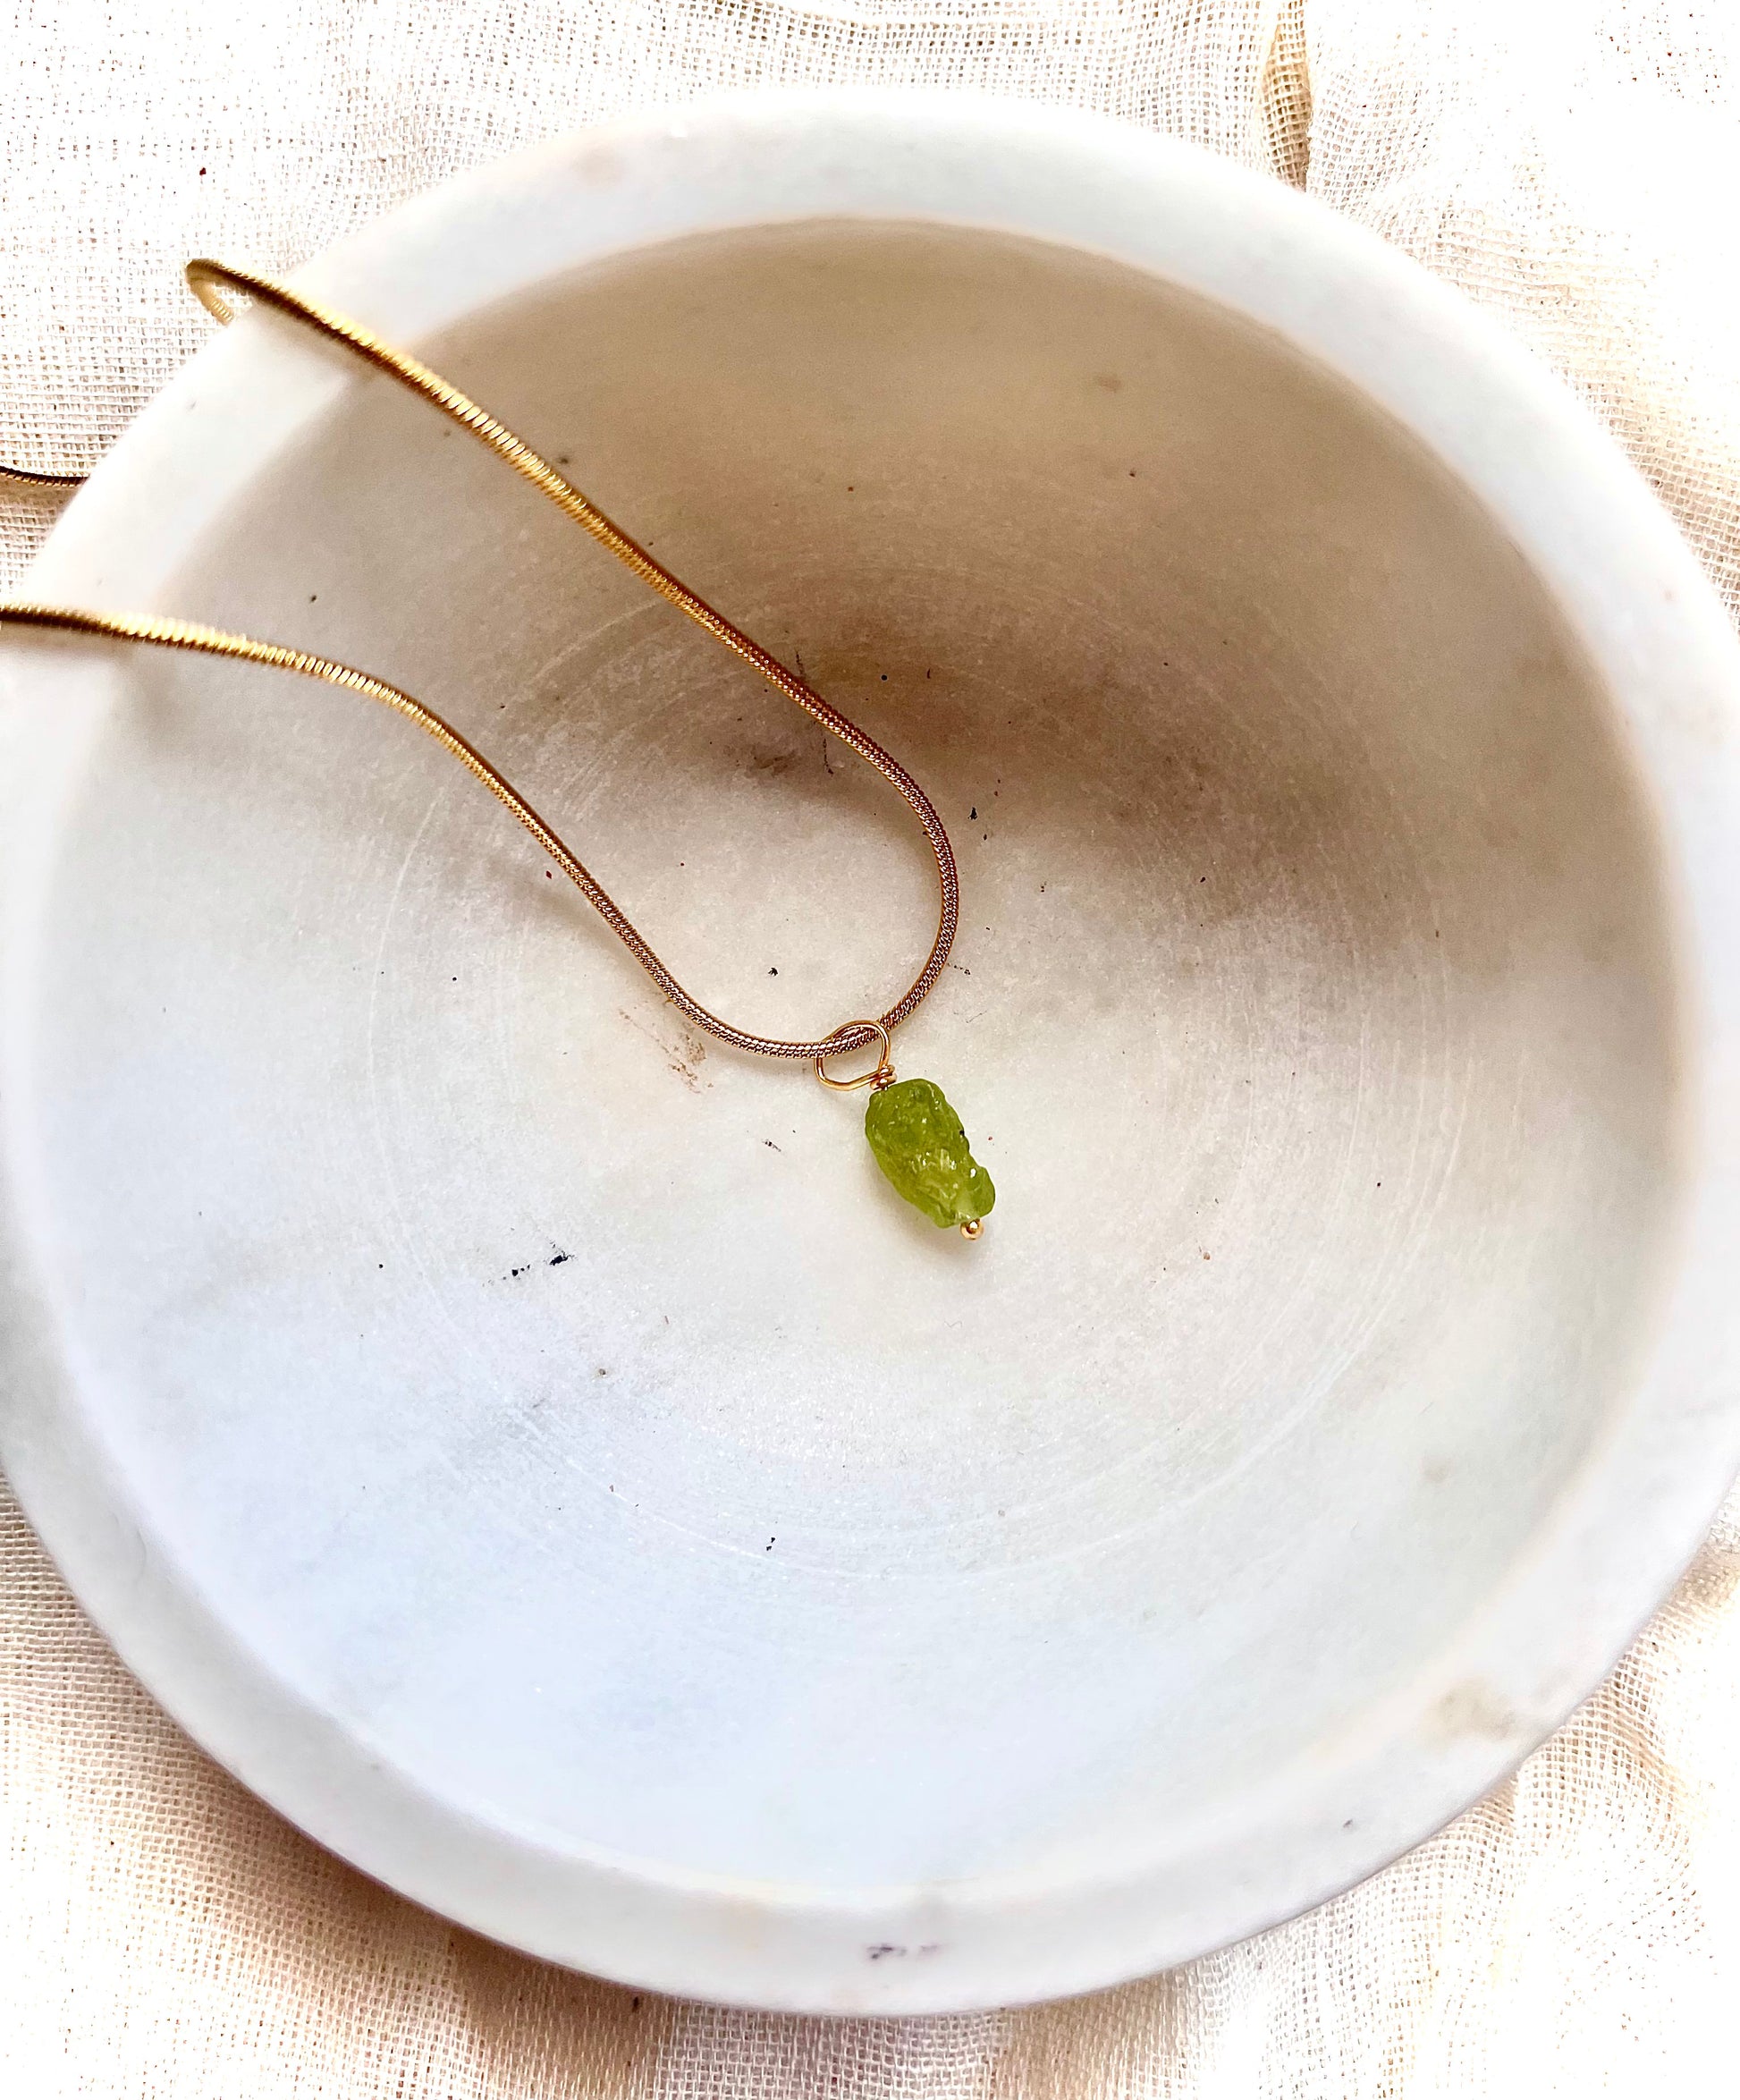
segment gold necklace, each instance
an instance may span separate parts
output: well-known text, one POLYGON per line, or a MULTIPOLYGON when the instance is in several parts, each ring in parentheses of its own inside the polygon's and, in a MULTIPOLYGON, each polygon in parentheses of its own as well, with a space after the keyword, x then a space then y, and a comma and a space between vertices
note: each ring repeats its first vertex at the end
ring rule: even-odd
MULTIPOLYGON (((891 1035, 933 989, 947 962, 959 922, 959 874, 947 833, 933 804, 905 768, 863 731, 674 576, 494 416, 437 374, 351 321, 265 278, 199 258, 185 268, 190 287, 220 324, 234 318, 224 292, 241 292, 336 341, 437 408, 510 464, 633 572, 883 775, 904 798, 923 827, 936 863, 941 896, 937 930, 923 969, 902 997, 878 1020, 853 1020, 815 1040, 795 1041, 755 1035, 716 1017, 687 992, 587 868, 509 782, 456 730, 409 693, 349 665, 291 648, 175 620, 109 615, 22 601, 0 601, 0 622, 56 629, 227 657, 302 673, 381 702, 420 727, 503 804, 572 881, 673 1004, 698 1027, 739 1050, 773 1058, 810 1060, 818 1080, 833 1091, 869 1088, 864 1128, 874 1154, 894 1189, 937 1224, 977 1240, 995 1198, 990 1175, 973 1159, 960 1121, 938 1087, 925 1080, 898 1080, 891 1062, 891 1035), (874 1043, 878 1060, 873 1071, 842 1080, 828 1073, 828 1060, 874 1043)), ((0 466, 0 475, 31 485, 66 485, 82 478, 0 466)))

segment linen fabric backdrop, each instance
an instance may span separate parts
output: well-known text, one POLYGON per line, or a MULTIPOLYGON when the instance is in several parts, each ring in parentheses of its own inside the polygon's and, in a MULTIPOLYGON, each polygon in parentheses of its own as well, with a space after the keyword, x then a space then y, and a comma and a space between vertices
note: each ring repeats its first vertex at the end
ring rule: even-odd
MULTIPOLYGON (((72 1602, 13 1503, 0 1511, 0 2083, 24 2100, 91 2095, 234 2100, 646 2096, 646 2100, 923 2100, 1137 2094, 1217 2100, 1694 2093, 1733 2079, 1730 2007, 1740 1981, 1740 1500, 1608 1684, 1496 1794, 1376 1879, 1297 1921, 1156 1979, 1050 2008, 930 2020, 832 2021, 728 2011, 612 1987, 513 1955, 391 1895, 305 1840, 205 1759, 131 1680, 72 1602)), ((207 333, 178 267, 201 251, 279 271, 447 173, 620 112, 753 83, 927 83, 1078 105, 1187 139, 1297 186, 1387 237, 1497 314, 1597 408, 1669 505, 1733 610, 1740 598, 1740 6, 1719 0, 0 0, 0 457, 42 469, 86 467, 207 333)), ((56 507, 52 499, 0 492, 0 585, 14 584, 56 507)))

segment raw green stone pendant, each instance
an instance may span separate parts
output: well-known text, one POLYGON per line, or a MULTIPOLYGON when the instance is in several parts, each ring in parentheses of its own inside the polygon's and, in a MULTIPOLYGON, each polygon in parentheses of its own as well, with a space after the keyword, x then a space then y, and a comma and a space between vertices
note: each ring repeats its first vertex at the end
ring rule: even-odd
POLYGON ((916 1079, 885 1085, 872 1092, 866 1109, 865 1133, 880 1166, 897 1192, 942 1228, 959 1227, 969 1238, 978 1237, 981 1221, 992 1208, 996 1194, 989 1173, 974 1160, 959 1118, 934 1082, 916 1079))
POLYGON ((925 1080, 896 1080, 891 1059, 890 1029, 883 1021, 864 1020, 845 1023, 812 1059, 815 1076, 824 1086, 834 1093, 872 1088, 865 1116, 865 1133, 880 1167, 897 1192, 941 1228, 956 1227, 968 1239, 977 1240, 996 1198, 990 1173, 974 1160, 960 1121, 938 1086, 925 1080), (829 1075, 826 1063, 843 1037, 843 1048, 855 1048, 874 1037, 878 1046, 878 1061, 873 1071, 840 1080, 829 1075))

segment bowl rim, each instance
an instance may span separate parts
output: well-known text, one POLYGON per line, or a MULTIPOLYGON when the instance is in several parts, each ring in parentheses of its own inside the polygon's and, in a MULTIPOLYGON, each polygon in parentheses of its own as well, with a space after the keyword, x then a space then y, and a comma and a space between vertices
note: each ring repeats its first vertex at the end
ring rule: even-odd
MULTIPOLYGON (((1455 1639, 1357 1727, 1237 1798, 1132 1846, 1118 1874, 1033 1873, 965 1883, 834 1891, 688 1874, 483 1823, 427 1792, 370 1744, 340 1730, 242 1647, 130 1520, 125 1487, 78 1407, 76 1374, 8 1182, 0 1232, 7 1294, 0 1459, 75 1593, 147 1688, 220 1763, 319 1842, 401 1893, 503 1943, 621 1982, 688 1996, 788 2011, 918 2013, 1054 1998, 1158 1970, 1290 1917, 1366 1876, 1439 1828, 1501 1779, 1598 1684, 1692 1556, 1740 1462, 1740 1338, 1727 1255, 1740 1241, 1740 649, 1714 592, 1652 493, 1591 414, 1512 336, 1379 238, 1267 175, 1103 117, 938 90, 760 90, 622 118, 450 179, 325 250, 290 282, 410 344, 565 270, 686 235, 823 218, 920 221, 1024 236, 1089 252, 1186 287, 1257 322, 1377 402, 1445 465, 1517 546, 1609 690, 1618 732, 1650 802, 1674 928, 1685 1089, 1680 1235, 1652 1336, 1630 1387, 1523 1558, 1455 1639)), ((28 596, 148 610, 186 546, 249 478, 359 382, 330 355, 272 343, 251 316, 204 349, 135 421, 69 507, 31 572, 28 596), (208 437, 190 461, 190 417, 208 437)), ((6 982, 29 964, 31 873, 54 819, 52 794, 14 827, 4 895, 6 982)), ((76 769, 83 732, 19 723, 5 727, 60 778, 76 769)), ((94 654, 76 675, 100 711, 116 682, 94 654)))

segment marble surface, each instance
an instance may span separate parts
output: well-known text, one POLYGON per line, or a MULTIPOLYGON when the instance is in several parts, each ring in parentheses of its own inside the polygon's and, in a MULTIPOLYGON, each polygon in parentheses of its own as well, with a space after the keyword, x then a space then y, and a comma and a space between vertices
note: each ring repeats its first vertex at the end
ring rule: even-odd
MULTIPOLYGON (((314 1833, 406 1893, 535 1952, 664 1989, 826 2011, 994 2003, 1088 1986, 1181 1958, 1326 1894, 1417 1839, 1516 1760, 1593 1682, 1688 1554, 1733 1469, 1737 670, 1726 623, 1642 484, 1545 377, 1406 264, 1290 195, 1201 157, 1074 118, 908 97, 801 98, 621 126, 452 184, 311 266, 302 282, 445 368, 912 767, 954 832, 965 901, 955 965, 896 1047, 959 1105, 1000 1200, 977 1247, 936 1232, 881 1183, 851 1104, 692 1036, 495 806, 413 732, 343 695, 248 671, 50 640, 8 648, 5 996, 8 1469, 75 1587, 147 1683, 234 1771, 314 1833)), ((702 998, 745 1025, 808 1032, 886 1002, 928 938, 929 857, 898 801, 455 431, 274 320, 251 318, 211 348, 133 428, 55 533, 31 595, 198 616, 352 659, 438 707, 533 797, 702 998)))

